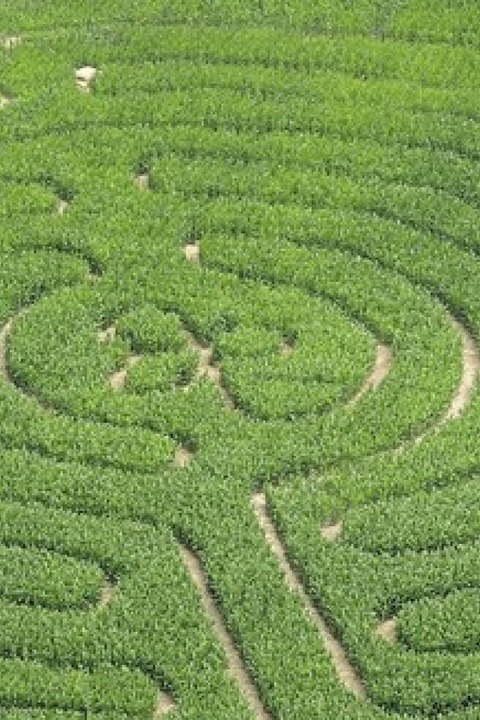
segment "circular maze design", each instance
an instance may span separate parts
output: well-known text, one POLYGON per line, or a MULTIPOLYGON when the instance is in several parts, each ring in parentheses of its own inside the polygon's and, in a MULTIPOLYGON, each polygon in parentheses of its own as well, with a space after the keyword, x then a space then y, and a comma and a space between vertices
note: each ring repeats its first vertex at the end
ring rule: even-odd
POLYGON ((159 718, 226 720, 446 718, 472 720, 480 714, 479 373, 480 308, 479 9, 467 0, 459 14, 447 0, 324 2, 199 4, 194 2, 107 2, 94 11, 50 1, 39 11, 13 0, 0 8, 0 675, 0 718, 7 720, 117 720, 159 718))

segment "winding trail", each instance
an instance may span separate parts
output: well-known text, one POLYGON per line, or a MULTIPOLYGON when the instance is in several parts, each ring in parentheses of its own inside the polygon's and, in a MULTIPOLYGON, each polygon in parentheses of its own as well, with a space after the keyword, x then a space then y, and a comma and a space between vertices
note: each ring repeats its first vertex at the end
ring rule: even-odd
POLYGON ((308 596, 300 580, 291 566, 288 560, 285 549, 273 523, 267 513, 266 500, 264 492, 258 492, 253 495, 252 500, 255 514, 269 545, 285 575, 286 583, 290 590, 298 595, 302 601, 311 619, 315 624, 330 655, 338 676, 345 687, 359 699, 366 699, 366 692, 360 677, 348 659, 346 653, 341 644, 331 633, 326 623, 308 596))
POLYGON ((213 597, 209 589, 207 579, 197 558, 193 552, 183 545, 180 545, 180 552, 184 563, 198 590, 207 615, 213 623, 216 635, 225 653, 229 672, 245 697, 254 715, 257 720, 273 720, 266 710, 237 650, 233 641, 227 629, 213 597))

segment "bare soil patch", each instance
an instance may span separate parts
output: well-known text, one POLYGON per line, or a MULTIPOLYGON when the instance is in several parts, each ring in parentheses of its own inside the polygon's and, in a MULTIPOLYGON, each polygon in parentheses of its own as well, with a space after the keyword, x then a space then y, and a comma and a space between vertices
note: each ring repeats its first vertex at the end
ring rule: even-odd
POLYGON ((293 354, 294 350, 294 346, 286 341, 285 341, 280 344, 279 351, 279 353, 282 358, 288 358, 293 354))
POLYGON ((58 215, 62 215, 65 214, 68 208, 69 204, 68 202, 62 199, 58 199, 56 206, 56 211, 58 215))
POLYGON ((190 243, 184 246, 184 252, 186 259, 192 262, 196 263, 200 263, 200 248, 198 244, 194 243, 190 243))
POLYGON ((138 175, 137 175, 134 180, 137 187, 142 190, 148 190, 150 186, 150 178, 148 173, 142 173, 138 175))
POLYGON ((180 468, 185 468, 189 466, 192 462, 194 456, 192 452, 185 447, 180 447, 175 453, 174 459, 174 463, 175 467, 180 468))
POLYGON ((377 627, 375 632, 379 636, 391 643, 395 642, 397 639, 397 627, 395 619, 389 619, 380 623, 377 627))
POLYGON ((98 607, 103 608, 108 606, 114 599, 117 594, 119 589, 118 582, 117 582, 110 578, 107 578, 103 585, 99 602, 98 607))
POLYGON ((173 700, 167 693, 163 692, 159 692, 157 699, 157 701, 152 718, 155 720, 159 720, 165 716, 168 713, 176 709, 176 706, 173 700))
POLYGON ((98 332, 97 335, 99 342, 106 343, 110 342, 114 340, 116 335, 116 329, 115 324, 98 332))
POLYGON ((143 357, 136 355, 132 355, 127 359, 126 364, 123 368, 112 374, 109 379, 109 383, 112 388, 116 391, 120 391, 124 389, 128 372, 128 370, 140 361, 143 357))
POLYGON ((336 540, 340 535, 342 531, 342 523, 340 520, 339 522, 326 525, 321 528, 321 534, 323 538, 327 540, 332 542, 336 540))

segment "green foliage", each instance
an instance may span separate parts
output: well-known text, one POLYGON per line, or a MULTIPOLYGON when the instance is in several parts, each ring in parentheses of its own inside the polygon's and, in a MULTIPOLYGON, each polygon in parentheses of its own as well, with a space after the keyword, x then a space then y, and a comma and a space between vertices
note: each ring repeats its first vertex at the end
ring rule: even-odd
POLYGON ((168 693, 178 720, 247 720, 261 715, 230 671, 218 622, 230 637, 269 717, 296 720, 475 720, 480 712, 478 487, 480 407, 475 349, 480 337, 479 10, 473 0, 396 0, 246 1, 153 0, 86 2, 7 0, 0 7, 0 101, 0 169, 0 718, 7 720, 147 720, 153 717, 159 691, 168 693), (289 589, 279 560, 252 507, 252 494, 261 491, 290 567, 364 684, 365 700, 348 691, 300 594, 289 589), (88 93, 75 86, 75 70, 89 64, 99 71, 88 93), (192 550, 204 575, 193 577, 183 548, 192 550), (200 257, 188 257, 194 242, 200 257), (212 624, 212 606, 221 614, 212 624))
POLYGON ((157 356, 146 358, 132 368, 128 374, 126 386, 127 390, 141 394, 156 390, 165 392, 177 386, 184 386, 193 381, 198 365, 198 354, 192 351, 179 351, 177 352, 165 352, 157 356))
POLYGON ((185 343, 179 318, 175 315, 161 313, 154 307, 146 307, 131 311, 128 315, 119 317, 117 324, 118 335, 128 341, 133 351, 140 353, 174 352, 181 349, 185 343))

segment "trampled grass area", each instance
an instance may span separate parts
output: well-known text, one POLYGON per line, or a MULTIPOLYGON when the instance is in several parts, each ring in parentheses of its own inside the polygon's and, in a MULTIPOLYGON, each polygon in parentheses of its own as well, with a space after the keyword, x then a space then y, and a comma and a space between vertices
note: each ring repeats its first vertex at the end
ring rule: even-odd
POLYGON ((143 0, 67 3, 61 0, 6 0, 0 4, 0 720, 39 720, 478 720, 480 716, 480 352, 480 6, 476 0, 263 0, 143 0))

